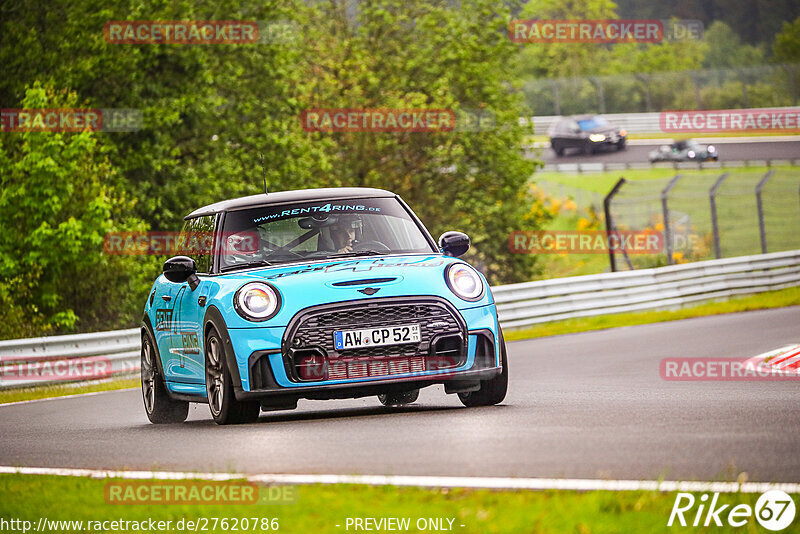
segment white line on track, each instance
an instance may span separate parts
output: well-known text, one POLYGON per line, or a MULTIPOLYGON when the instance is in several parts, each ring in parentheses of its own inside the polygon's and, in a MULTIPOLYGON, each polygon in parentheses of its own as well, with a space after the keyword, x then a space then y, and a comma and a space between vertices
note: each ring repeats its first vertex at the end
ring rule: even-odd
POLYGON ((780 490, 790 493, 800 493, 800 483, 730 482, 627 480, 481 477, 365 475, 305 474, 257 474, 172 472, 166 471, 121 471, 63 468, 23 467, 0 466, 0 474, 44 475, 147 480, 203 480, 212 481, 245 480, 263 485, 276 484, 350 484, 376 486, 442 487, 487 489, 536 490, 567 490, 582 491, 601 490, 612 491, 709 492, 732 493, 761 493, 771 490, 780 490))

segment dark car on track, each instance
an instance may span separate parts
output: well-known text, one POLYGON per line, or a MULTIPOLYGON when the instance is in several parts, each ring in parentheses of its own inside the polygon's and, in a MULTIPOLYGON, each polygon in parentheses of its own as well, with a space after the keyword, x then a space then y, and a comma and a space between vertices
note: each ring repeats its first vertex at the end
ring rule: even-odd
POLYGON ((693 162, 718 161, 719 155, 715 146, 700 144, 693 140, 681 140, 669 145, 661 145, 658 150, 650 151, 649 158, 651 163, 663 161, 676 162, 693 162))
POLYGON ((548 131, 551 147, 557 156, 563 156, 566 149, 574 148, 586 154, 592 154, 597 151, 612 148, 619 150, 625 149, 627 133, 624 129, 613 125, 606 119, 597 115, 579 115, 570 117, 561 117, 552 124, 548 131))

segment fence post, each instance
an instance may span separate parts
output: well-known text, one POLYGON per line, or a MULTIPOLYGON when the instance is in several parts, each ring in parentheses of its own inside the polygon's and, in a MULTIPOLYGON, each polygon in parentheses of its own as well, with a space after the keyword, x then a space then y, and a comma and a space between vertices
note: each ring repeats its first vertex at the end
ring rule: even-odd
POLYGON ((553 91, 553 96, 555 112, 555 115, 561 115, 561 111, 560 94, 559 87, 557 82, 552 80, 550 81, 553 91))
POLYGON ((709 192, 711 214, 712 230, 713 240, 714 244, 715 256, 717 259, 721 259, 721 252, 719 231, 718 224, 716 200, 716 195, 719 188, 727 177, 729 176, 729 173, 725 173, 720 175, 711 188, 709 192))
MULTIPOLYGON (((606 222, 607 236, 610 236, 612 232, 613 224, 611 216, 610 203, 613 198, 626 181, 624 177, 621 177, 611 190, 606 196, 603 201, 606 222)), ((617 271, 614 252, 609 246, 609 253, 610 267, 612 272, 617 271)))
POLYGON ((669 266, 673 264, 673 250, 672 233, 670 228, 668 208, 668 195, 672 189, 683 176, 679 174, 672 178, 665 188, 661 191, 661 198, 663 218, 665 244, 667 251, 667 258, 669 266))
POLYGON ((759 229, 762 254, 767 254, 766 232, 762 199, 762 192, 763 188, 774 173, 774 170, 769 170, 759 182, 756 187, 756 195, 759 229))
POLYGON ((601 78, 594 76, 589 77, 590 82, 596 87, 598 98, 599 112, 602 114, 606 113, 606 105, 604 91, 603 82, 601 78))

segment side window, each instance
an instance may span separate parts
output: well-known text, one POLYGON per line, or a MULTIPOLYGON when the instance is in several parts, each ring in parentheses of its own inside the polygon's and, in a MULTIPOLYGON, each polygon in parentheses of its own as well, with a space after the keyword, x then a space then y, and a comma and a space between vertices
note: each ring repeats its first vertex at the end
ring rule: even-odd
POLYGON ((185 222, 180 237, 185 254, 195 260, 198 273, 207 274, 211 269, 212 249, 214 233, 214 227, 215 215, 210 215, 191 219, 185 222))

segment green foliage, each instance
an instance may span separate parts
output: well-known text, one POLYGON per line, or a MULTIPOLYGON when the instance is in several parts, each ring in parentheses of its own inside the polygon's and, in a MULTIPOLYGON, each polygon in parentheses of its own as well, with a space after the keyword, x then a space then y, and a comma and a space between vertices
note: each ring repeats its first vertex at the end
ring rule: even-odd
MULTIPOLYGON (((115 219, 113 214, 127 209, 126 201, 115 195, 112 187, 114 172, 97 137, 89 131, 78 133, 53 133, 29 132, 8 134, 0 150, 0 226, 0 296, 12 303, 12 312, 4 312, 18 318, 8 323, 1 321, 4 337, 15 337, 32 329, 19 327, 18 322, 40 325, 41 329, 73 330, 79 327, 90 328, 97 323, 94 315, 104 310, 106 319, 98 323, 123 316, 130 317, 131 311, 123 307, 115 309, 108 302, 130 305, 124 286, 130 274, 122 271, 131 267, 132 262, 103 255, 102 246, 105 235, 110 232, 144 227, 115 219)), ((75 93, 47 91, 38 85, 27 91, 22 103, 24 108, 53 108, 78 107, 75 93)))
POLYGON ((315 9, 311 15, 307 77, 314 79, 309 108, 417 108, 479 110, 496 119, 496 125, 479 131, 384 133, 312 133, 307 136, 326 148, 330 168, 326 178, 333 184, 389 188, 403 196, 435 235, 454 228, 468 232, 473 242, 471 257, 494 283, 527 280, 535 273, 535 258, 511 254, 506 243, 511 230, 534 229, 540 223, 530 212, 534 203, 526 184, 536 165, 523 157, 520 147, 525 130, 517 122, 522 109, 519 97, 508 85, 504 66, 513 59, 516 49, 503 33, 509 20, 495 11, 494 3, 486 0, 463 2, 460 7, 449 7, 447 2, 389 0, 361 6, 356 27, 330 5, 315 9))
POLYGON ((708 47, 708 52, 702 65, 707 68, 717 69, 722 68, 737 68, 765 64, 765 51, 763 47, 743 44, 739 36, 726 24, 720 21, 715 21, 704 33, 703 38, 708 47))
MULTIPOLYGON (((538 229, 550 216, 526 185, 537 163, 524 158, 520 148, 527 130, 518 123, 518 116, 554 105, 552 86, 535 85, 545 78, 587 77, 559 94, 562 112, 645 109, 786 105, 786 95, 773 89, 799 73, 788 68, 770 78, 744 70, 710 86, 699 85, 699 68, 763 64, 766 51, 744 43, 725 23, 711 24, 704 40, 645 44, 514 44, 506 34, 514 9, 489 0, 380 0, 373 2, 234 0, 221 7, 205 0, 144 3, 132 0, 111 3, 88 0, 32 0, 0 3, 0 100, 5 108, 69 106, 142 109, 143 129, 128 133, 9 133, 0 135, 0 337, 133 326, 161 258, 110 256, 102 253, 103 238, 109 231, 178 229, 186 212, 210 202, 262 191, 259 153, 264 155, 271 190, 331 186, 372 186, 395 190, 407 200, 435 235, 450 229, 466 230, 474 243, 469 257, 496 283, 525 281, 540 273, 533 256, 511 254, 506 243, 510 231, 538 229), (110 20, 212 20, 235 19, 293 23, 297 31, 290 42, 241 45, 134 45, 106 43, 101 28, 110 20), (309 108, 423 108, 479 111, 496 122, 472 131, 384 133, 328 133, 303 131, 300 114, 309 108), (596 87, 604 86, 602 102, 596 87)), ((594 19, 617 18, 619 11, 612 0, 530 0, 515 18, 594 19)), ((786 24, 774 42, 774 61, 792 63, 800 58, 799 19, 786 24)))
POLYGON ((800 17, 791 22, 784 22, 781 32, 776 35, 773 47, 775 61, 782 63, 796 63, 800 62, 800 17))
MULTIPOLYGON (((596 112, 627 112, 664 110, 785 106, 795 103, 800 70, 795 64, 800 60, 800 18, 793 23, 785 22, 783 31, 776 37, 774 58, 768 58, 764 35, 756 45, 748 44, 725 22, 717 20, 708 25, 701 40, 668 40, 653 44, 624 43, 611 45, 590 43, 521 43, 519 57, 514 69, 523 85, 531 115, 566 114, 596 112), (770 61, 790 64, 775 68, 764 68, 770 61)), ((670 17, 706 19, 701 12, 693 14, 684 10, 666 10, 661 6, 618 9, 608 0, 583 0, 575 2, 559 2, 552 0, 530 0, 518 18, 573 19, 632 18, 665 18, 670 17)))
POLYGON ((473 236, 472 256, 494 283, 527 280, 537 272, 533 258, 510 255, 506 238, 512 230, 537 228, 540 218, 525 184, 536 165, 522 157, 521 102, 505 70, 517 54, 504 32, 509 16, 487 0, 475 0, 454 8, 451 2, 391 1, 358 5, 358 14, 346 13, 346 4, 240 0, 226 5, 224 13, 216 4, 183 0, 146 5, 133 0, 99 4, 90 0, 31 0, 24 8, 9 2, 0 5, 0 60, 7 75, 0 78, 0 99, 5 107, 70 106, 140 109, 143 113, 143 129, 128 133, 3 133, 2 172, 0 295, 10 315, 25 317, 26 331, 10 324, 1 336, 133 326, 161 258, 109 256, 101 253, 105 233, 126 230, 177 230, 185 214, 203 204, 262 191, 259 154, 264 153, 271 190, 344 185, 378 186, 394 190, 407 199, 434 233, 457 228, 473 236), (301 111, 314 107, 479 109, 495 117, 498 126, 478 132, 322 134, 302 131, 301 111), (101 30, 111 20, 217 20, 222 19, 292 22, 299 29, 293 42, 244 45, 134 45, 106 43, 101 30))

